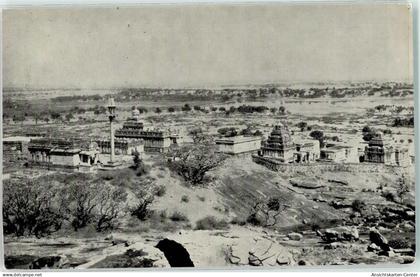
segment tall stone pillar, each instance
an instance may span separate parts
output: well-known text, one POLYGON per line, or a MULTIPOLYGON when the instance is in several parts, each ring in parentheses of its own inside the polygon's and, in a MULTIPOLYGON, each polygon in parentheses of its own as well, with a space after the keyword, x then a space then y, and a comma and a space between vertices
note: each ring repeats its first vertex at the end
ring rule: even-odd
POLYGON ((113 98, 111 97, 109 100, 108 109, 109 113, 110 129, 110 159, 109 163, 112 164, 116 163, 115 162, 115 158, 114 133, 113 123, 116 116, 115 111, 116 108, 115 103, 113 98))

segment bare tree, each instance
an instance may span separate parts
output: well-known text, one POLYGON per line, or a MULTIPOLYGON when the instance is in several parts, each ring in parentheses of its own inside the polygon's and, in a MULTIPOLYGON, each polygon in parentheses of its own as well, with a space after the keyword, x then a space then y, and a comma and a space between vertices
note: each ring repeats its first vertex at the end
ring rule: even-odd
POLYGON ((69 185, 65 190, 63 197, 62 204, 65 205, 66 212, 72 217, 71 223, 75 231, 86 226, 94 220, 95 216, 95 209, 99 203, 96 199, 97 195, 100 193, 101 189, 97 184, 88 184, 74 183, 69 185))
POLYGON ((170 160, 170 168, 179 174, 187 181, 194 185, 202 183, 207 172, 222 164, 226 158, 224 154, 216 153, 216 147, 212 139, 208 136, 201 134, 198 136, 194 137, 194 143, 189 145, 185 145, 175 149, 170 152, 171 159, 170 160))
POLYGON ((4 230, 5 234, 14 234, 17 236, 30 235, 34 235, 38 238, 52 233, 60 229, 64 219, 63 214, 56 204, 57 202, 55 197, 56 191, 50 184, 41 184, 30 181, 25 183, 19 182, 6 181, 3 185, 3 214, 4 230))
POLYGON ((154 194, 152 189, 148 188, 144 188, 135 192, 135 193, 137 200, 136 204, 131 209, 131 215, 135 216, 139 219, 141 220, 145 220, 150 214, 150 205, 153 203, 154 199, 154 194))
POLYGON ((96 217, 97 217, 96 224, 96 230, 99 232, 111 229, 114 229, 117 223, 116 220, 122 213, 122 204, 127 200, 127 194, 123 188, 115 188, 110 186, 108 187, 104 187, 97 196, 97 200, 96 217))
POLYGON ((273 197, 265 201, 257 201, 252 208, 250 214, 247 219, 247 223, 248 222, 254 225, 260 225, 266 227, 273 226, 277 224, 278 218, 283 211, 290 206, 283 204, 281 204, 279 198, 273 197))

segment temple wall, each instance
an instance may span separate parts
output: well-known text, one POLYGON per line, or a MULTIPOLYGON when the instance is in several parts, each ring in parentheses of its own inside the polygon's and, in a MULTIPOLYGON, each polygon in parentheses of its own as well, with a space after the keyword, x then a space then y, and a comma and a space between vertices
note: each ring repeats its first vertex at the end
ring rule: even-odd
POLYGON ((290 164, 278 162, 256 155, 252 155, 252 160, 256 163, 264 166, 274 171, 289 173, 313 172, 332 171, 340 171, 360 173, 372 173, 391 172, 395 174, 401 174, 405 171, 405 167, 397 166, 387 165, 376 163, 345 163, 347 164, 330 162, 326 163, 318 162, 316 163, 290 164))
POLYGON ((69 155, 60 155, 52 154, 54 155, 50 155, 50 162, 54 165, 75 166, 78 166, 80 163, 79 154, 69 155))

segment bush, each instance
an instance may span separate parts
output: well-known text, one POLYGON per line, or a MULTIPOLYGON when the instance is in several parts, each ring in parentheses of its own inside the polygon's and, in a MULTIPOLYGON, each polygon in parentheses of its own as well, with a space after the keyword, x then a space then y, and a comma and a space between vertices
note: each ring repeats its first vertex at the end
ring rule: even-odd
POLYGON ((198 199, 203 202, 205 201, 205 197, 203 196, 197 196, 198 199))
POLYGON ((355 199, 352 203, 352 209, 357 212, 362 212, 362 211, 365 207, 366 206, 365 202, 358 199, 355 199))
POLYGON ((188 222, 189 220, 186 215, 185 215, 182 213, 178 211, 176 211, 169 217, 172 221, 179 222, 188 222))
POLYGON ((189 197, 187 195, 183 195, 181 199, 181 203, 182 202, 188 203, 189 201, 189 197))
POLYGON ((229 225, 225 220, 219 220, 212 216, 208 216, 204 218, 197 221, 196 224, 196 230, 205 230, 224 229, 228 229, 229 225))
POLYGON ((166 193, 166 187, 163 185, 161 185, 157 187, 155 191, 155 195, 159 197, 161 197, 165 195, 166 193))
POLYGON ((395 240, 390 240, 388 243, 390 247, 395 249, 410 248, 411 244, 408 240, 402 239, 393 239, 395 240))
POLYGON ((136 204, 131 210, 131 214, 132 216, 136 216, 138 219, 143 221, 147 219, 151 214, 149 207, 153 202, 154 200, 154 195, 149 192, 145 190, 141 190, 137 192, 136 191, 137 200, 136 204))
POLYGON ((387 200, 393 202, 397 201, 396 200, 396 199, 395 195, 391 192, 390 191, 386 191, 382 193, 382 197, 383 197, 387 200))

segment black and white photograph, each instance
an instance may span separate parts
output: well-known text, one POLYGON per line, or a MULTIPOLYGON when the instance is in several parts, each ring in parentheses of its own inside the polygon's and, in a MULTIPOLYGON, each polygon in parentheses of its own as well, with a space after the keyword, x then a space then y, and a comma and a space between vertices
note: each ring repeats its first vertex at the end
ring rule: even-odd
POLYGON ((415 263, 415 148, 413 66, 413 32, 412 5, 406 2, 286 3, 197 3, 88 6, 41 6, 6 8, 2 10, 2 189, 3 267, 7 270, 38 270, 79 271, 97 269, 153 269, 187 268, 232 270, 258 268, 278 270, 287 268, 385 266, 407 267, 415 263))

